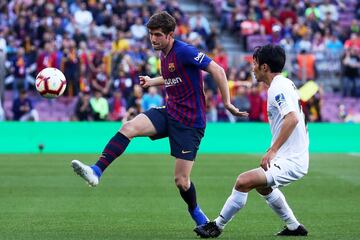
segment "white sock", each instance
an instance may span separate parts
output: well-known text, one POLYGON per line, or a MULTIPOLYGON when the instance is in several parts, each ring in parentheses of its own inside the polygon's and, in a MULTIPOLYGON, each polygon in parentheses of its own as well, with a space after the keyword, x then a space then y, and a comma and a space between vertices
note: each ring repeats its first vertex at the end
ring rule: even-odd
POLYGON ((231 220, 238 211, 245 206, 247 199, 248 193, 242 192, 236 191, 238 190, 233 189, 232 194, 229 196, 222 209, 219 216, 215 220, 217 226, 221 229, 223 229, 227 223, 231 220))
POLYGON ((291 230, 295 230, 300 224, 297 220, 293 213, 293 212, 287 203, 285 197, 280 190, 276 188, 269 195, 263 196, 266 201, 268 204, 281 219, 286 223, 287 227, 291 230))

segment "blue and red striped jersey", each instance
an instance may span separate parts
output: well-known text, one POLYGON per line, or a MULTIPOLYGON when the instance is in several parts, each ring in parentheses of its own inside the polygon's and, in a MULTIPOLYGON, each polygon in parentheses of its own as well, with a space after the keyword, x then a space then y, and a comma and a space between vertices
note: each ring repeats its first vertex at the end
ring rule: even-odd
POLYGON ((172 48, 166 57, 161 53, 161 72, 164 79, 167 96, 167 100, 166 104, 168 113, 171 117, 187 126, 198 128, 204 128, 206 125, 206 109, 203 79, 201 70, 205 70, 212 60, 205 54, 201 52, 191 45, 181 41, 175 40, 172 48))

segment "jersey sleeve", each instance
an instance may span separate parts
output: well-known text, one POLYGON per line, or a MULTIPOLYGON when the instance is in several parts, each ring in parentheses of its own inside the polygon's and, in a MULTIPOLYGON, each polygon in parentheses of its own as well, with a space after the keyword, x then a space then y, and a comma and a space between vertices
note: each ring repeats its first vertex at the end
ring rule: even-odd
POLYGON ((270 100, 272 105, 273 105, 278 109, 280 113, 282 118, 284 118, 288 113, 297 111, 293 103, 289 94, 288 95, 289 92, 290 91, 285 88, 277 88, 279 89, 274 89, 270 96, 271 99, 270 100))
POLYGON ((196 48, 190 45, 186 45, 179 49, 177 53, 179 57, 184 65, 192 65, 197 67, 203 70, 207 70, 206 69, 212 60, 211 58, 210 58, 204 53, 200 51, 196 48))

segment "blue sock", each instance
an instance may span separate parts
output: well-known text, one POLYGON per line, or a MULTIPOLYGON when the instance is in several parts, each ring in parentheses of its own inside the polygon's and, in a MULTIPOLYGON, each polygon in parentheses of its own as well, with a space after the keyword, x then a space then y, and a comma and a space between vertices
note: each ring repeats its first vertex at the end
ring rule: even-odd
POLYGON ((101 177, 102 173, 101 169, 96 165, 91 165, 93 166, 89 166, 93 169, 94 173, 98 176, 99 179, 101 177))
POLYGON ((201 225, 206 223, 209 221, 205 214, 204 214, 200 208, 197 203, 196 196, 196 191, 195 186, 192 181, 190 184, 190 188, 186 191, 184 191, 180 190, 180 194, 185 202, 186 202, 188 206, 188 210, 192 218, 196 223, 196 225, 201 225))
POLYGON ((201 225, 206 224, 209 220, 202 210, 201 209, 199 205, 197 205, 195 209, 191 210, 189 208, 189 212, 191 216, 195 222, 197 226, 201 225))

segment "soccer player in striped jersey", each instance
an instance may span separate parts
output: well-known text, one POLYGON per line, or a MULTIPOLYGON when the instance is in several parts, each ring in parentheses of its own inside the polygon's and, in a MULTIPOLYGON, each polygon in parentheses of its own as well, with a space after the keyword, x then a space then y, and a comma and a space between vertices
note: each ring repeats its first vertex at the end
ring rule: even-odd
POLYGON ((154 50, 161 51, 161 76, 153 78, 146 76, 140 76, 140 83, 144 88, 164 85, 168 96, 166 106, 152 109, 138 115, 130 121, 124 123, 120 129, 106 146, 97 162, 93 166, 88 166, 77 160, 72 160, 72 166, 75 172, 81 176, 90 186, 96 186, 105 169, 118 157, 124 152, 129 143, 134 137, 143 136, 149 136, 152 140, 168 137, 170 142, 171 154, 175 159, 175 168, 174 175, 175 183, 179 190, 181 196, 188 206, 188 211, 197 226, 207 223, 208 219, 197 203, 195 185, 190 179, 191 172, 201 140, 204 134, 206 123, 206 113, 202 74, 200 70, 204 70, 212 75, 220 90, 224 105, 234 116, 247 116, 246 112, 241 112, 231 104, 227 79, 224 70, 207 56, 191 45, 174 39, 174 33, 176 22, 174 18, 166 12, 160 12, 153 15, 149 20, 147 24, 150 40, 154 50))

